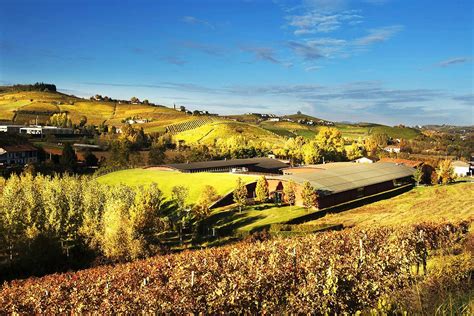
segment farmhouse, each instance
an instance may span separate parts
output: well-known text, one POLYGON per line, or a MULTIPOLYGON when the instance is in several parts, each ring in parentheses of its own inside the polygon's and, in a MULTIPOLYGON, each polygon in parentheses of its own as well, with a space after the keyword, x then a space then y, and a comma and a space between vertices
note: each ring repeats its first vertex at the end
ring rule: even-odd
POLYGON ((384 148, 384 151, 391 153, 400 153, 401 149, 399 146, 391 145, 389 145, 384 148))
POLYGON ((0 125, 0 132, 4 133, 13 134, 17 134, 20 132, 20 128, 24 126, 21 125, 0 125))
POLYGON ((453 161, 452 164, 454 171, 454 172, 457 176, 461 177, 469 175, 470 171, 470 164, 462 161, 453 161))
MULTIPOLYGON (((360 199, 401 187, 410 187, 413 182, 412 177, 414 172, 413 168, 398 164, 388 163, 359 164, 350 162, 340 162, 283 169, 283 176, 268 177, 270 195, 277 202, 284 200, 284 188, 291 181, 296 184, 296 205, 302 205, 301 191, 304 183, 308 181, 315 189, 318 194, 318 208, 325 208, 330 207, 360 199)), ((213 206, 216 207, 227 205, 232 203, 232 193, 231 193, 213 206)), ((255 181, 247 186, 250 198, 255 197, 255 181)))
POLYGON ((61 128, 53 126, 30 126, 28 127, 24 127, 20 128, 20 134, 37 135, 70 135, 74 134, 74 129, 70 128, 61 128))
POLYGON ((372 163, 375 161, 371 159, 366 157, 363 157, 359 158, 353 161, 356 163, 372 163))
POLYGON ((246 173, 277 174, 281 174, 281 169, 288 167, 288 165, 280 160, 268 158, 250 158, 248 159, 239 159, 219 160, 200 162, 185 163, 162 165, 164 166, 159 166, 160 170, 175 170, 186 173, 205 172, 223 172, 246 173))
POLYGON ((23 164, 34 163, 38 160, 37 156, 38 150, 31 145, 27 144, 23 144, 21 145, 14 145, 4 146, 0 147, 0 165, 10 165, 23 164))

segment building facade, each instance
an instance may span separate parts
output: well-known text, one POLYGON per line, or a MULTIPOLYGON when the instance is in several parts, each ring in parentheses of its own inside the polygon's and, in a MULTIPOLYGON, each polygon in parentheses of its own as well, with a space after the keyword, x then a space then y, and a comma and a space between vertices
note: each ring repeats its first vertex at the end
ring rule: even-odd
POLYGON ((38 150, 31 145, 27 144, 23 144, 19 145, 15 145, 5 146, 0 147, 0 164, 5 166, 12 165, 23 165, 32 163, 36 163, 38 160, 38 150))

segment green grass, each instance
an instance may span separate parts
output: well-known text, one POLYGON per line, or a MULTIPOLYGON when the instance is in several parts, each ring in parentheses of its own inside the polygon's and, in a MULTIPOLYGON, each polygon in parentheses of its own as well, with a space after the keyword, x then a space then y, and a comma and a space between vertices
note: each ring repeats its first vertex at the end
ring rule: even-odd
POLYGON ((169 197, 173 186, 181 185, 189 188, 188 203, 195 203, 199 197, 205 185, 211 185, 215 187, 219 195, 223 195, 233 190, 237 179, 240 176, 247 182, 253 181, 257 177, 245 175, 237 175, 228 173, 183 173, 172 171, 165 171, 146 169, 128 169, 107 174, 98 178, 99 183, 111 185, 124 184, 131 186, 148 185, 155 182, 165 195, 169 197))
POLYGON ((335 214, 329 214, 321 218, 304 224, 326 225, 341 224, 345 226, 362 226, 412 224, 429 221, 441 221, 448 220, 452 221, 469 219, 474 217, 474 183, 456 183, 448 186, 418 187, 397 197, 377 202, 347 211, 335 214))
POLYGON ((212 226, 231 229, 236 231, 245 232, 251 232, 273 224, 284 223, 294 218, 308 214, 308 212, 305 208, 296 206, 275 206, 272 204, 265 204, 263 205, 249 206, 240 212, 234 208, 217 209, 211 216, 210 221, 212 226))

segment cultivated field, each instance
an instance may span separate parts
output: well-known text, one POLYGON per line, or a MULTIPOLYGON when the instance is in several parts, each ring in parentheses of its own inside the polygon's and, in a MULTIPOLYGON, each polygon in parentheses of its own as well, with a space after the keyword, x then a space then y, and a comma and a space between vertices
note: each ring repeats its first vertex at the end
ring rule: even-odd
POLYGON ((66 95, 58 92, 49 92, 27 91, 24 92, 10 92, 0 93, 0 119, 5 120, 14 120, 18 123, 26 123, 37 118, 40 123, 45 123, 50 116, 47 114, 41 114, 41 112, 49 113, 54 112, 67 112, 73 123, 79 123, 81 116, 86 116, 89 124, 99 125, 103 123, 118 126, 123 125, 122 120, 132 117, 151 120, 145 124, 140 125, 147 131, 151 132, 160 131, 164 131, 166 125, 172 124, 193 118, 181 112, 162 106, 153 106, 142 104, 120 104, 116 102, 101 102, 88 100, 66 95), (14 111, 19 111, 16 116, 14 111), (34 111, 39 113, 30 114, 34 111), (23 114, 22 111, 28 111, 23 114))
POLYGON ((107 174, 98 178, 99 183, 111 185, 125 184, 130 186, 147 185, 153 183, 157 183, 159 188, 163 191, 165 195, 170 196, 172 187, 175 186, 185 186, 189 189, 188 203, 195 203, 205 185, 212 185, 217 190, 218 194, 222 195, 233 190, 238 177, 242 177, 244 181, 250 182, 256 179, 254 176, 238 175, 227 173, 183 173, 172 171, 164 171, 148 169, 128 169, 107 174))
POLYGON ((271 132, 256 126, 244 123, 235 122, 229 121, 231 122, 215 122, 201 126, 197 128, 180 133, 175 136, 177 140, 182 140, 186 143, 213 144, 218 139, 224 139, 224 140, 233 136, 241 135, 246 137, 247 139, 257 141, 265 141, 271 143, 281 142, 282 140, 279 136, 271 132))
POLYGON ((3 312, 10 314, 117 314, 222 314, 360 314, 423 314, 432 315, 435 311, 452 314, 468 314, 473 311, 469 306, 469 299, 452 299, 451 291, 463 291, 464 297, 469 295, 470 258, 464 242, 467 224, 453 224, 421 225, 416 227, 355 229, 253 243, 240 243, 224 247, 185 252, 112 266, 105 266, 81 271, 13 281, 0 286, 0 305, 3 312), (428 275, 417 274, 414 266, 425 253, 429 254, 430 268, 428 275), (424 241, 419 241, 420 231, 424 231, 424 241), (443 306, 449 297, 449 305, 443 306))

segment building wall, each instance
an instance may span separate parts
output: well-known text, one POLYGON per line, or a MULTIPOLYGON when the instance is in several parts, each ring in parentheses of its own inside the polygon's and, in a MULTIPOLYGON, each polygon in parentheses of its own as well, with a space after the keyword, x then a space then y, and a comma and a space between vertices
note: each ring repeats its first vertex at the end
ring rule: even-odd
POLYGON ((454 173, 458 176, 465 176, 469 174, 469 168, 468 166, 464 167, 460 166, 455 166, 454 169, 454 173))
MULTIPOLYGON (((387 181, 380 183, 354 189, 327 195, 320 194, 318 198, 318 207, 321 209, 330 207, 365 197, 391 190, 402 184, 411 183, 412 179, 408 177, 405 178, 387 181)), ((281 198, 285 202, 284 191, 284 186, 288 184, 288 181, 276 179, 267 179, 269 185, 270 199, 276 202, 281 198)), ((213 204, 212 208, 230 205, 233 204, 233 194, 230 192, 214 205, 213 204)), ((296 205, 303 206, 303 200, 301 196, 303 185, 295 183, 296 205)), ((247 185, 248 195, 249 200, 256 196, 255 195, 256 182, 247 185)))

